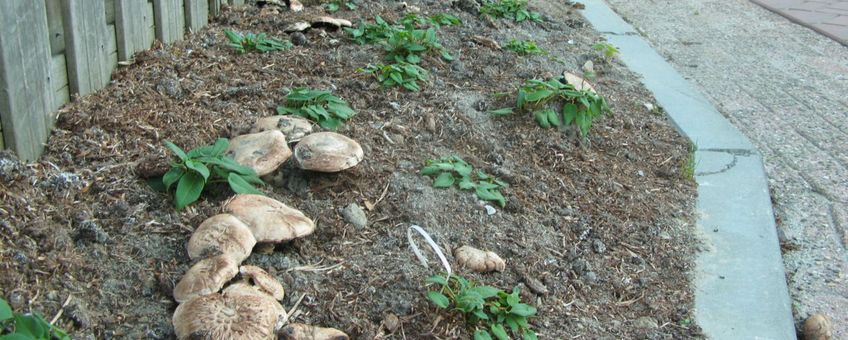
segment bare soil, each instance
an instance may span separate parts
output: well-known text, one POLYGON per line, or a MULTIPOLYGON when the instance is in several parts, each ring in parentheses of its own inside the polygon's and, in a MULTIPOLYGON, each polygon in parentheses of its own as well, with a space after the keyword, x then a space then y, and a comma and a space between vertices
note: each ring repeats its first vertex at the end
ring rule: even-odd
MULTIPOLYGON (((170 156, 161 142, 166 138, 187 149, 246 132, 258 117, 272 115, 289 88, 301 86, 332 90, 360 113, 338 131, 362 143, 367 158, 355 168, 334 175, 301 171, 288 164, 266 179, 266 194, 302 211, 319 225, 314 234, 263 253, 257 250, 246 262, 267 269, 285 285, 287 310, 302 296, 294 321, 339 328, 357 339, 437 339, 469 338, 461 317, 441 311, 425 300, 423 279, 440 271, 439 266, 421 267, 410 250, 405 232, 412 223, 422 226, 447 250, 466 244, 498 253, 508 262, 505 272, 480 274, 458 271, 466 277, 507 290, 521 285, 524 298, 540 309, 531 323, 542 339, 700 338, 692 319, 693 296, 689 277, 696 240, 692 229, 695 184, 683 171, 688 157, 687 144, 665 117, 644 107, 653 100, 634 75, 616 62, 606 63, 590 46, 601 38, 571 6, 555 1, 534 1, 530 7, 544 14, 544 23, 487 20, 445 1, 406 1, 428 14, 451 13, 463 19, 463 26, 442 28, 439 37, 456 59, 451 63, 428 57, 421 63, 432 75, 420 92, 381 88, 371 77, 353 71, 384 58, 381 47, 355 45, 343 31, 309 30, 306 45, 282 52, 239 55, 226 46, 223 28, 285 36, 285 25, 324 13, 320 7, 308 7, 304 12, 261 13, 257 6, 227 10, 212 25, 180 42, 139 54, 132 65, 117 69, 108 88, 63 107, 41 162, 22 164, 7 152, 0 159, 0 293, 18 310, 42 312, 49 319, 61 312, 57 323, 78 338, 172 338, 173 286, 192 264, 184 249, 190 233, 231 195, 227 188, 210 188, 199 203, 182 212, 175 211, 171 196, 152 190, 139 175, 148 169, 166 166, 170 156), (597 76, 593 85, 610 103, 613 114, 597 120, 588 139, 582 140, 569 130, 540 129, 528 113, 496 118, 486 112, 513 104, 515 88, 525 80, 579 71, 585 60, 594 60, 597 76), (470 192, 430 187, 432 179, 416 173, 426 160, 456 153, 476 167, 509 182, 506 207, 491 216, 470 192), (474 35, 489 37, 503 44, 513 38, 531 39, 565 62, 560 64, 544 56, 523 56, 474 43, 474 35), (369 224, 361 230, 344 221, 339 210, 351 203, 368 206, 369 224), (401 326, 391 334, 382 322, 390 313, 400 318, 401 326)), ((357 22, 379 15, 393 21, 404 15, 399 2, 369 0, 354 11, 343 10, 333 15, 357 22)))

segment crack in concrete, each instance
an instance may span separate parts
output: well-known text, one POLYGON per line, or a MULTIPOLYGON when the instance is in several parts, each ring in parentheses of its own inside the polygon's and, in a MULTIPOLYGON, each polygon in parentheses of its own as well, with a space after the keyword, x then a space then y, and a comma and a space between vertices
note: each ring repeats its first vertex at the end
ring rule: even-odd
POLYGON ((714 171, 710 171, 696 172, 695 175, 698 176, 707 176, 725 173, 726 172, 735 167, 738 162, 738 157, 749 157, 753 155, 755 151, 748 149, 740 149, 718 148, 710 148, 708 149, 702 149, 697 151, 708 152, 724 153, 733 156, 732 161, 719 170, 714 171))

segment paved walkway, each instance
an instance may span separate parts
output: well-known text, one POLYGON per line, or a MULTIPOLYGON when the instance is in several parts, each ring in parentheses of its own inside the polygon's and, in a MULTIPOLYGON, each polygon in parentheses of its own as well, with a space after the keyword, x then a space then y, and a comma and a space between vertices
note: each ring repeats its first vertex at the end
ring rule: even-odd
POLYGON ((795 22, 811 28, 848 46, 848 0, 751 0, 751 1, 779 14, 786 17, 795 22))
POLYGON ((606 0, 614 9, 629 22, 685 77, 695 84, 721 112, 753 142, 763 155, 779 230, 783 234, 784 259, 796 323, 813 313, 829 314, 835 328, 834 339, 848 339, 848 173, 848 48, 811 30, 797 25, 746 0, 606 0))

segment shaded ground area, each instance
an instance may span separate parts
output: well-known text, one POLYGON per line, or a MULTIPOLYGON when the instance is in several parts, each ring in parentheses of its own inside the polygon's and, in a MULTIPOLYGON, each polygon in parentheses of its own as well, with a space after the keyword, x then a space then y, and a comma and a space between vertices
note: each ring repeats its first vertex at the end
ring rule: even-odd
POLYGON ((781 238, 789 288, 798 325, 811 314, 824 313, 833 319, 835 339, 848 336, 848 251, 848 124, 848 104, 844 94, 848 92, 848 48, 746 1, 647 1, 637 5, 627 1, 611 0, 612 6, 639 31, 685 76, 691 79, 725 116, 754 142, 763 155, 781 238))
MULTIPOLYGON (((600 39, 572 8, 552 1, 536 1, 533 8, 545 14, 543 24, 480 19, 478 13, 443 3, 410 1, 426 14, 451 13, 463 19, 463 26, 441 28, 440 39, 456 60, 451 63, 428 57, 421 63, 432 75, 420 93, 381 88, 371 77, 353 71, 383 59, 381 47, 355 45, 343 32, 312 29, 306 35, 309 44, 285 52, 239 55, 227 47, 221 30, 228 28, 285 36, 283 28, 294 21, 323 13, 318 7, 299 13, 261 14, 257 8, 226 11, 215 24, 180 43, 140 54, 131 66, 118 70, 110 87, 63 108, 42 162, 22 165, 5 153, 0 162, 0 292, 16 309, 40 311, 50 317, 62 310, 58 323, 80 338, 172 338, 171 315, 176 306, 170 291, 191 264, 183 247, 194 228, 217 211, 229 194, 225 188, 212 188, 199 203, 182 212, 175 211, 170 197, 150 189, 138 176, 137 169, 168 163, 165 138, 187 149, 246 132, 257 117, 273 114, 290 87, 305 86, 332 90, 360 113, 339 131, 361 143, 367 158, 355 168, 335 175, 299 171, 289 163, 267 179, 266 194, 303 211, 319 225, 314 234, 264 253, 256 251, 246 262, 267 269, 285 285, 287 310, 303 295, 296 321, 340 328, 355 338, 455 338, 469 335, 458 316, 438 311, 424 299, 423 280, 439 270, 418 265, 407 246, 406 229, 411 224, 421 225, 447 250, 466 244, 498 252, 507 262, 506 272, 483 275, 461 272, 468 277, 500 288, 524 287, 524 298, 540 309, 531 323, 542 338, 698 338, 698 326, 691 324, 692 295, 688 277, 695 241, 691 226, 695 187, 685 170, 689 147, 664 117, 644 106, 653 100, 632 73, 615 63, 607 63, 590 46, 600 39), (485 112, 512 104, 513 92, 525 80, 578 71, 587 60, 594 60, 597 90, 608 99, 614 114, 597 120, 587 141, 580 141, 572 131, 542 130, 527 113, 497 118, 485 112), (449 154, 460 155, 474 166, 508 182, 506 206, 490 216, 476 198, 456 189, 434 190, 430 179, 416 173, 426 160, 449 154), (513 38, 532 39, 562 62, 543 56, 523 57, 475 43, 473 35, 487 36, 503 44, 513 38), (351 203, 369 207, 369 224, 362 230, 344 222, 338 210, 351 203), (390 313, 399 317, 402 325, 395 334, 387 334, 382 320, 390 313)), ((374 1, 335 15, 357 21, 378 15, 394 22, 403 12, 395 2, 374 1)))

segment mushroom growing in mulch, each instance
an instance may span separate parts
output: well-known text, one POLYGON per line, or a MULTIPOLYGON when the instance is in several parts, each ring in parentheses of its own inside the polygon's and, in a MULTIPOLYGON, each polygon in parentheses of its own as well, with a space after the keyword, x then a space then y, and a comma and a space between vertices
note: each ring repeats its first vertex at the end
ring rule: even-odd
POLYGON ((318 132, 305 137, 294 147, 294 157, 299 167, 303 169, 321 172, 338 172, 352 167, 358 164, 364 157, 364 153, 362 147, 354 140, 340 134, 331 132, 318 132))
POLYGON ((301 212, 269 197, 251 194, 240 194, 232 198, 224 204, 223 211, 235 216, 248 226, 259 243, 280 243, 311 234, 315 228, 315 224, 301 212))
POLYGON ((231 139, 227 152, 235 161, 243 165, 251 168, 260 176, 268 174, 275 170, 291 156, 292 152, 288 145, 285 135, 281 132, 277 130, 272 130, 238 136, 231 139))
POLYGON ((290 143, 296 142, 300 140, 305 136, 311 133, 313 130, 312 122, 302 117, 289 115, 280 115, 276 116, 264 117, 258 119, 250 132, 255 133, 264 131, 277 130, 281 131, 285 136, 286 140, 290 143))
POLYGON ((173 293, 175 299, 179 304, 194 297, 212 294, 217 292, 238 273, 238 263, 228 255, 225 254, 203 259, 190 268, 174 288, 173 293))
POLYGON ((278 339, 283 340, 347 340, 350 338, 346 334, 338 330, 331 328, 326 328, 302 324, 290 324, 278 332, 278 339))
POLYGON ((195 230, 187 244, 187 250, 188 254, 191 259, 196 259, 225 254, 229 255, 235 262, 240 263, 250 255, 252 248, 256 245, 256 240, 251 231, 245 224, 234 216, 229 214, 218 214, 207 219, 195 230))
POLYGON ((454 256, 460 265, 475 272, 480 272, 503 271, 505 268, 505 261, 495 253, 490 251, 485 251, 471 247, 466 245, 456 249, 454 252, 454 256))
POLYGON ((233 290, 193 298, 179 305, 176 309, 172 319, 177 339, 235 339, 256 340, 274 339, 279 324, 285 317, 285 312, 282 306, 272 297, 260 292, 250 293, 249 288, 233 290))

